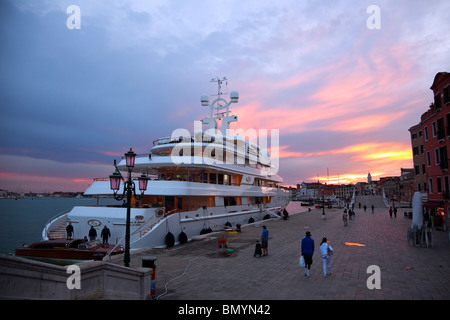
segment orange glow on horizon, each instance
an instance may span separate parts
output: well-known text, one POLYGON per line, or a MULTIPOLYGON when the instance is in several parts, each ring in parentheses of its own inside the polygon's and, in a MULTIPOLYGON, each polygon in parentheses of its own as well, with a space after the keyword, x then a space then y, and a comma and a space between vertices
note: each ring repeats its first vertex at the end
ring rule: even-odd
MULTIPOLYGON (((307 180, 312 181, 318 181, 322 183, 333 184, 333 185, 354 184, 357 182, 362 182, 367 181, 367 174, 358 174, 349 173, 345 174, 342 174, 326 176, 311 177, 307 180)), ((375 172, 370 174, 373 178, 382 176, 385 174, 382 172, 375 172)))
POLYGON ((402 144, 395 142, 368 142, 370 143, 359 144, 348 146, 341 149, 337 149, 324 151, 310 152, 299 152, 286 150, 290 147, 288 146, 280 146, 280 158, 295 157, 308 157, 341 154, 354 154, 354 160, 359 161, 368 160, 387 161, 412 160, 412 155, 411 146, 402 144))
POLYGON ((88 184, 92 183, 93 179, 72 179, 71 181, 78 183, 84 183, 88 184))

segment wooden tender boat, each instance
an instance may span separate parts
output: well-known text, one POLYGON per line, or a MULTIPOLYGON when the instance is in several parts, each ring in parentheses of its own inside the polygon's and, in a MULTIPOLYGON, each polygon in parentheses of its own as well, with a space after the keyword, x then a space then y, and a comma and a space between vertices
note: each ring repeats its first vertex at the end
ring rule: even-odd
POLYGON ((104 256, 110 252, 113 255, 123 253, 123 247, 119 246, 115 248, 114 246, 101 244, 99 240, 86 242, 84 239, 56 239, 54 240, 49 240, 36 242, 26 246, 24 246, 15 250, 15 255, 29 258, 44 259, 56 259, 79 260, 90 260, 94 259, 94 254, 98 257, 104 256))

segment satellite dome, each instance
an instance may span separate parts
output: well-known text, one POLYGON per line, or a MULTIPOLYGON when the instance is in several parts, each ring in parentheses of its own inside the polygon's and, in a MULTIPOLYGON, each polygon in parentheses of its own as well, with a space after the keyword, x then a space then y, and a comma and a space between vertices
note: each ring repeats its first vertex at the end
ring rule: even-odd
POLYGON ((206 95, 202 95, 201 98, 201 102, 202 106, 208 106, 209 104, 209 96, 205 94, 206 95))
POLYGON ((232 101, 233 102, 238 102, 239 97, 239 93, 237 91, 233 91, 230 93, 230 97, 232 101))

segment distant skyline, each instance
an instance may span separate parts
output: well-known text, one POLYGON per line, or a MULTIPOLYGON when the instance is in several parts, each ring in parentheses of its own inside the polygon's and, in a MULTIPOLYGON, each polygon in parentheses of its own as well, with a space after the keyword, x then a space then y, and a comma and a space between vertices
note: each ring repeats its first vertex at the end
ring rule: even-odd
POLYGON ((239 119, 231 128, 280 129, 280 175, 286 185, 317 181, 335 183, 366 181, 369 171, 375 181, 384 176, 400 175, 400 168, 413 168, 409 128, 420 122, 420 117, 433 101, 431 85, 436 73, 450 70, 449 1, 396 1, 340 0, 310 1, 282 0, 274 2, 251 0, 224 0, 219 2, 210 0, 97 1, 81 0, 1 0, 0 5, 0 37, 2 45, 0 52, 0 189, 18 192, 84 191, 94 178, 106 177, 113 172, 113 159, 119 159, 131 146, 136 153, 149 153, 153 140, 170 135, 177 127, 192 130, 193 122, 208 115, 208 109, 200 104, 200 96, 214 91, 209 79, 216 77, 228 77, 228 91, 237 90, 240 95, 239 103, 230 108, 239 119), (379 9, 379 15, 371 9, 373 4, 379 9))

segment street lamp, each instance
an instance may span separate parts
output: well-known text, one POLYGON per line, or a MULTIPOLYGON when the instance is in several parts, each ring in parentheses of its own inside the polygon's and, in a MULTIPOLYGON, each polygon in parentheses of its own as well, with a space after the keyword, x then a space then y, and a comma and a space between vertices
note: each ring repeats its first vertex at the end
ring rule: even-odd
POLYGON ((323 193, 322 198, 322 206, 323 210, 322 215, 322 219, 324 220, 326 219, 325 212, 325 193, 323 188, 322 193, 323 193))
POLYGON ((128 179, 124 183, 124 188, 122 196, 117 194, 120 188, 120 183, 123 178, 121 174, 117 170, 111 175, 109 176, 110 180, 110 186, 114 193, 114 198, 119 201, 124 199, 126 195, 127 201, 126 230, 125 235, 125 242, 124 265, 129 268, 130 258, 130 221, 131 201, 131 197, 133 193, 136 200, 141 199, 144 193, 147 188, 148 178, 144 173, 138 178, 141 195, 137 197, 135 190, 135 185, 132 179, 131 174, 134 167, 135 163, 136 154, 130 149, 126 154, 125 152, 126 165, 128 169, 128 179))

